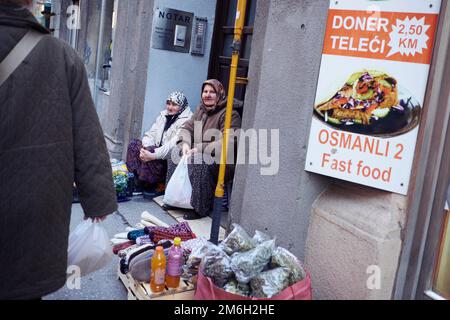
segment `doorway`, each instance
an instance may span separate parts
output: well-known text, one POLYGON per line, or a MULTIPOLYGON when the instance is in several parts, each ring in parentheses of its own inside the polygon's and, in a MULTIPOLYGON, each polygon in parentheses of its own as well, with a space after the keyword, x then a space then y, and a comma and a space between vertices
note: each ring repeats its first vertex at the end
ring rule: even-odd
MULTIPOLYGON (((232 50, 231 46, 234 38, 234 30, 237 5, 238 0, 218 0, 216 10, 216 19, 209 72, 209 78, 215 78, 222 82, 228 92, 230 69, 232 54, 232 50)), ((246 16, 242 39, 241 53, 239 61, 237 74, 238 78, 235 93, 235 100, 237 100, 237 106, 236 110, 242 115, 246 90, 250 60, 253 29, 255 18, 256 6, 257 0, 247 0, 246 16)))

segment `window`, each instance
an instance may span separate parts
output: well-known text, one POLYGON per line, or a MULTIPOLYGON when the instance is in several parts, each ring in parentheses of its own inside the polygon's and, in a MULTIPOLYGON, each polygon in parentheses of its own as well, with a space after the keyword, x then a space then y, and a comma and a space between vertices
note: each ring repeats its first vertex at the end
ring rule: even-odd
POLYGON ((115 22, 114 18, 117 12, 118 1, 110 0, 100 0, 98 1, 80 0, 80 30, 78 30, 78 39, 77 48, 79 55, 83 57, 92 93, 97 110, 102 109, 104 102, 103 96, 109 94, 110 86, 110 71, 112 67, 112 52, 115 22))

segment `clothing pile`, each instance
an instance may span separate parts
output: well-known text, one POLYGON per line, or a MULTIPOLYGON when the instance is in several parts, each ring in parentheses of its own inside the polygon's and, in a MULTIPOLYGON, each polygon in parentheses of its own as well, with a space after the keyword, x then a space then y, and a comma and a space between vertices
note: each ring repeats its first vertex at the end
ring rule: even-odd
POLYGON ((113 178, 117 196, 117 201, 122 202, 129 201, 132 196, 134 185, 134 174, 128 171, 126 164, 122 161, 119 161, 115 159, 111 159, 111 163, 113 178))
MULTIPOLYGON (((157 246, 162 246, 165 250, 166 257, 169 249, 173 244, 173 239, 179 236, 182 240, 182 248, 186 248, 184 256, 186 261, 191 247, 190 241, 196 240, 196 236, 191 229, 187 221, 169 226, 156 225, 145 227, 141 224, 136 225, 138 228, 127 228, 126 232, 115 235, 111 241, 113 245, 113 253, 120 258, 120 271, 124 274, 130 274, 136 280, 142 282, 149 282, 151 271, 151 259, 157 246)), ((141 217, 147 217, 151 214, 144 212, 141 217)), ((153 219, 153 223, 158 218, 153 219)))
POLYGON ((233 230, 224 241, 217 246, 209 242, 199 243, 193 250, 183 268, 183 277, 192 277, 201 272, 203 276, 210 278, 215 285, 227 292, 246 297, 259 298, 271 298, 277 295, 287 288, 306 278, 306 273, 301 262, 289 251, 281 247, 276 247, 276 240, 261 232, 257 231, 252 238, 241 226, 235 224, 233 230))

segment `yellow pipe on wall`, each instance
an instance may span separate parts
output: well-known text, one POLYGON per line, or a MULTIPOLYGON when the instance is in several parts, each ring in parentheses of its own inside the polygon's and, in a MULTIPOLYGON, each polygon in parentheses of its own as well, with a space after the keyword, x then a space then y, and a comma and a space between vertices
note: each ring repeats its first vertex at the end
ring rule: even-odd
POLYGON ((220 167, 219 171, 218 182, 215 193, 216 198, 222 198, 224 195, 224 184, 226 168, 226 161, 228 152, 229 132, 231 125, 233 107, 237 74, 242 36, 243 32, 246 14, 247 0, 238 0, 235 24, 232 61, 230 71, 230 77, 228 95, 227 107, 225 122, 224 134, 222 148, 220 167))

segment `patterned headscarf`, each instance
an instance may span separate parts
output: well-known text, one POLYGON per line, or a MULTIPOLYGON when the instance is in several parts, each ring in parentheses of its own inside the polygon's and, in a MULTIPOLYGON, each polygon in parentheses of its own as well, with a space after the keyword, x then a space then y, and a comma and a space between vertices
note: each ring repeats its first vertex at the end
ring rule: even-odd
POLYGON ((225 99, 226 101, 226 93, 223 84, 218 80, 214 79, 210 79, 210 80, 205 81, 202 86, 202 92, 203 94, 204 87, 207 85, 209 85, 213 87, 215 92, 216 92, 218 99, 218 100, 217 104, 213 107, 212 108, 210 107, 208 108, 205 106, 206 109, 215 109, 217 105, 221 104, 225 99))
POLYGON ((167 101, 170 101, 175 103, 179 105, 180 107, 180 109, 179 114, 180 114, 189 107, 188 101, 185 95, 181 92, 172 92, 167 99, 167 101))

